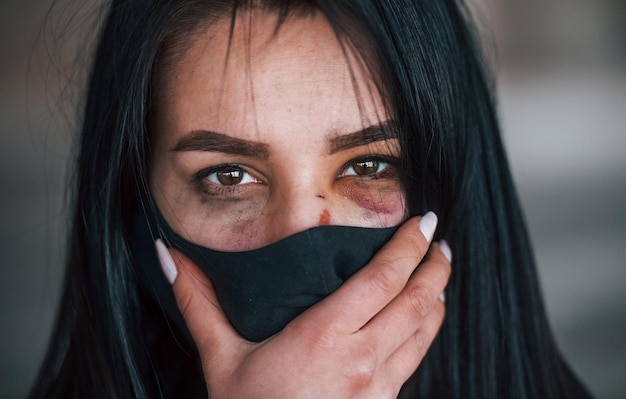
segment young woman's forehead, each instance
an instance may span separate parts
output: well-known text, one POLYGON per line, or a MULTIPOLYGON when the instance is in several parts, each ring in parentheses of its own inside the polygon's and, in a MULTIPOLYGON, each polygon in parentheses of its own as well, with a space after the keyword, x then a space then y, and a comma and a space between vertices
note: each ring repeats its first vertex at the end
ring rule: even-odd
POLYGON ((213 24, 202 34, 196 35, 181 60, 170 68, 162 70, 166 75, 162 79, 159 113, 166 113, 182 131, 201 128, 222 131, 250 131, 252 127, 276 125, 278 119, 292 118, 293 127, 319 125, 319 118, 326 121, 326 132, 354 131, 386 119, 382 104, 367 74, 362 71, 356 59, 343 49, 331 27, 322 14, 284 20, 277 31, 277 17, 271 13, 258 11, 238 16, 232 25, 230 19, 223 19, 213 24), (201 126, 208 123, 214 126, 201 126))
POLYGON ((265 24, 259 24, 248 33, 235 26, 232 37, 228 26, 218 25, 213 26, 203 35, 196 37, 184 56, 174 68, 174 73, 169 74, 169 90, 175 89, 180 80, 192 78, 201 79, 207 84, 212 85, 211 89, 220 88, 225 85, 248 86, 249 91, 255 86, 267 84, 289 85, 304 81, 335 79, 339 76, 343 79, 350 79, 349 65, 335 36, 328 34, 331 29, 321 17, 314 20, 300 20, 282 23, 280 31, 276 35, 272 34, 274 25, 269 21, 265 24), (277 81, 274 72, 279 69, 284 72, 277 81))

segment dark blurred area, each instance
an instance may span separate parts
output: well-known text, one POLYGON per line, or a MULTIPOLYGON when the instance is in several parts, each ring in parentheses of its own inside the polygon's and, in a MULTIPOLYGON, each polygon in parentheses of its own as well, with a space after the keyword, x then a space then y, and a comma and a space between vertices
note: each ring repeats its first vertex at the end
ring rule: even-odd
MULTIPOLYGON (((571 366, 598 399, 626 398, 626 155, 626 2, 622 0, 474 0, 473 8, 495 74, 503 135, 535 248, 547 309, 560 347, 571 366)), ((26 0, 0 3, 0 188, 0 249, 4 262, 0 287, 0 398, 21 398, 26 394, 43 356, 53 320, 61 283, 66 216, 65 185, 84 81, 90 51, 89 40, 97 32, 93 24, 102 11, 95 1, 62 1, 50 11, 51 1, 26 0)))

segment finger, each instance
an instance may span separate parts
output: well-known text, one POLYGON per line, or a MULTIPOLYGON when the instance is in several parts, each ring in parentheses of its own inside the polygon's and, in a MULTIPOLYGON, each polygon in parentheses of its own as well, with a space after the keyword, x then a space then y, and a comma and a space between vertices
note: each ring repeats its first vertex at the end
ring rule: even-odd
POLYGON ((229 323, 221 308, 212 284, 209 280, 191 260, 178 250, 172 248, 167 249, 159 239, 156 244, 160 262, 168 280, 170 280, 177 303, 193 338, 204 360, 209 360, 219 353, 223 355, 227 353, 244 340, 238 335, 229 323))
POLYGON ((440 244, 434 243, 426 259, 411 277, 404 290, 360 330, 365 335, 368 342, 377 342, 376 351, 384 357, 389 356, 412 335, 420 328, 434 307, 441 302, 440 296, 446 285, 450 275, 451 267, 447 257, 442 250, 440 244), (385 339, 376 339, 379 337, 385 337, 385 339))
POLYGON ((334 318, 328 322, 340 333, 349 334, 356 332, 393 299, 402 290, 413 271, 426 253, 438 222, 435 213, 429 212, 421 218, 413 218, 404 223, 391 239, 374 257, 368 264, 344 283, 339 289, 311 312, 320 312, 318 320, 323 320, 324 316, 334 318))
POLYGON ((424 320, 420 328, 408 337, 408 339, 401 345, 397 349, 386 361, 386 369, 387 375, 395 386, 400 386, 406 382, 415 371, 421 363, 428 350, 431 346, 439 331, 443 322, 445 314, 445 305, 442 301, 438 300, 432 310, 424 320))

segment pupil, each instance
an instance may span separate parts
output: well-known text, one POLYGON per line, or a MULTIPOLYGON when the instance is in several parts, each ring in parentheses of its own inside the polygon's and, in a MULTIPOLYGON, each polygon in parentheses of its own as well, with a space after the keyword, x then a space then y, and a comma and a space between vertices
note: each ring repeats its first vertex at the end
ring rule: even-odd
POLYGON ((372 174, 377 172, 379 165, 377 161, 373 160, 368 160, 364 161, 360 161, 355 164, 354 167, 355 172, 359 175, 367 175, 372 174))
POLYGON ((217 178, 220 183, 224 185, 235 185, 241 182, 243 178, 243 173, 240 169, 232 167, 227 167, 217 172, 217 178))

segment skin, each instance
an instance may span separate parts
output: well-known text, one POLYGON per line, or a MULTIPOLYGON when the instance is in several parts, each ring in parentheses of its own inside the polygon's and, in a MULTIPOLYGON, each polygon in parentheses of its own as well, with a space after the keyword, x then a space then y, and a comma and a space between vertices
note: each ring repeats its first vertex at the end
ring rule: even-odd
MULTIPOLYGON (((388 118, 367 77, 355 71, 357 97, 348 64, 327 21, 320 16, 286 20, 276 36, 272 36, 276 20, 272 14, 255 12, 237 18, 227 65, 225 59, 230 21, 217 22, 195 38, 181 59, 162 76, 162 90, 153 121, 156 131, 150 182, 153 195, 166 220, 181 235, 204 246, 222 250, 243 250, 263 246, 305 229, 326 224, 380 227, 400 224, 404 219, 404 197, 393 162, 381 165, 381 156, 390 161, 397 153, 397 142, 393 138, 332 149, 352 133, 375 126, 388 118), (216 148, 233 138, 256 143, 253 151, 216 148), (188 139, 202 129, 224 135, 191 145, 188 139), (215 165, 231 165, 216 172, 215 165)), ((225 318, 210 282, 185 255, 174 249, 160 253, 162 265, 199 351, 210 398, 393 398, 418 366, 441 325, 445 311, 443 302, 438 299, 448 280, 450 269, 448 246, 429 242, 435 227, 431 218, 407 220, 374 259, 333 293, 290 323, 283 331, 260 343, 251 343, 238 336, 225 318)))

